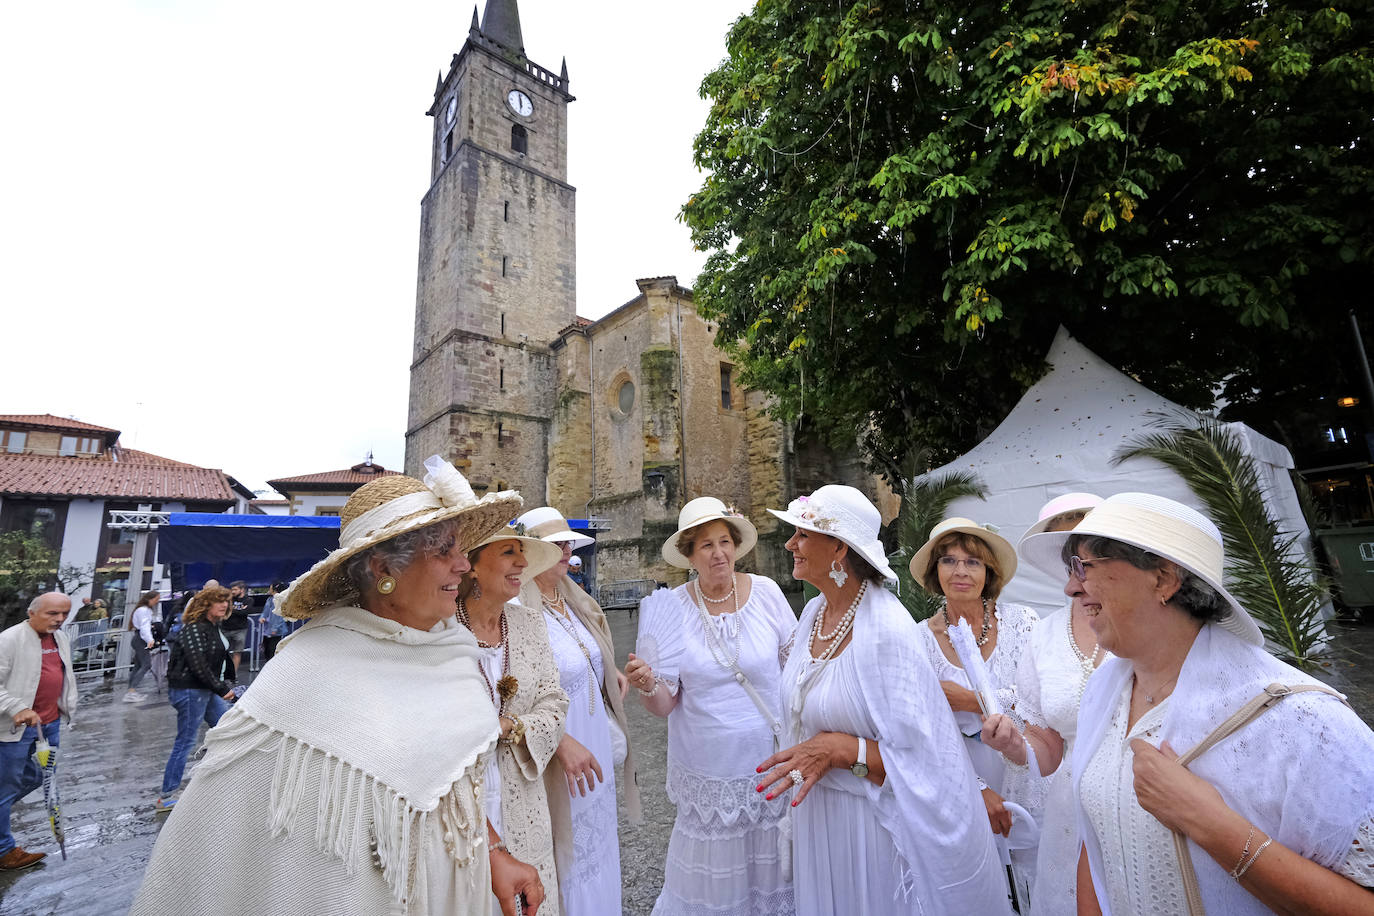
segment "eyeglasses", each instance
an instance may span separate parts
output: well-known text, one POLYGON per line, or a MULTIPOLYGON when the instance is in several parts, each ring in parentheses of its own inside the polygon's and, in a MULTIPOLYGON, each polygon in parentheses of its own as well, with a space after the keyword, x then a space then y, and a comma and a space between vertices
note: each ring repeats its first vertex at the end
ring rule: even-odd
POLYGON ((1070 557, 1068 565, 1069 570, 1076 579, 1081 582, 1085 582, 1088 570, 1094 565, 1098 563, 1124 559, 1116 557, 1103 557, 1085 561, 1076 555, 1070 557))
POLYGON ((957 558, 953 556, 940 556, 938 560, 939 565, 947 570, 953 571, 962 565, 971 573, 975 573, 983 569, 985 565, 981 559, 975 557, 963 558, 957 558))

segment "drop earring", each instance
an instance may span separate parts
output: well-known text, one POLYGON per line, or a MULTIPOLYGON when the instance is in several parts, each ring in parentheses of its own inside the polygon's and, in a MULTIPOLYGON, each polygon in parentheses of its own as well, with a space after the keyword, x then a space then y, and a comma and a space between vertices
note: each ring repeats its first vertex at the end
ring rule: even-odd
POLYGON ((849 576, 847 572, 839 565, 838 560, 834 560, 828 575, 835 583, 836 587, 843 588, 849 576))
POLYGON ((388 595, 392 593, 396 586, 396 580, 390 576, 383 576, 378 580, 377 587, 378 592, 384 595, 388 595))
POLYGON ((482 597, 482 590, 479 583, 475 579, 469 597, 472 599, 476 599, 482 597))

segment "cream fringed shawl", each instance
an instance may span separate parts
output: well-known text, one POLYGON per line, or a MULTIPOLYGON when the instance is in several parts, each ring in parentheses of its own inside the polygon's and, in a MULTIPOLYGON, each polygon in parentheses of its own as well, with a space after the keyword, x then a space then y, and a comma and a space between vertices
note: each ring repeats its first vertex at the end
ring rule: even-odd
POLYGON ((324 610, 286 640, 240 701, 209 734, 206 753, 159 839, 132 914, 284 912, 294 899, 311 911, 338 913, 476 912, 490 896, 479 757, 491 749, 499 730, 470 631, 447 620, 432 632, 416 631, 350 606, 324 610), (198 864, 187 859, 188 849, 224 849, 224 856, 198 864))
MULTIPOLYGON (((1226 804, 1281 844, 1331 870, 1341 867, 1361 825, 1374 817, 1374 735, 1350 708, 1328 694, 1310 692, 1287 697, 1239 731, 1196 758, 1188 769, 1216 787, 1226 804)), ((1189 651, 1165 712, 1161 737, 1180 755, 1195 746, 1235 711, 1271 683, 1310 684, 1317 681, 1210 623, 1202 628, 1189 651)), ((1110 915, 1109 897, 1105 887, 1100 843, 1085 812, 1081 794, 1083 776, 1105 736, 1123 690, 1130 690, 1133 670, 1129 659, 1115 658, 1103 663, 1090 679, 1081 703, 1072 773, 1080 839, 1085 844, 1102 913, 1110 915)), ((1203 850, 1189 840, 1189 849, 1208 914, 1265 913, 1269 912, 1203 850)), ((1159 880, 1179 880, 1173 861, 1159 880)))

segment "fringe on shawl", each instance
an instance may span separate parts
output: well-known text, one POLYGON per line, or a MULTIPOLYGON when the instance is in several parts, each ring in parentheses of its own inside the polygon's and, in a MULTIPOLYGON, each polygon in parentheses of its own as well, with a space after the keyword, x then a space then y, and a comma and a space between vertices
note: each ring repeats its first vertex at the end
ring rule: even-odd
POLYGON ((213 749, 200 766, 210 773, 252 749, 270 753, 276 743, 268 817, 271 836, 289 835, 296 829, 299 814, 313 803, 316 816, 314 842, 317 849, 344 862, 348 875, 356 874, 360 863, 370 858, 381 870, 399 912, 405 912, 417 888, 426 887, 431 818, 436 818, 448 857, 464 872, 475 891, 481 869, 468 867, 483 852, 486 842, 485 819, 481 809, 483 756, 478 758, 471 790, 454 783, 432 811, 421 810, 371 775, 326 752, 270 728, 246 715, 221 722, 213 749), (317 781, 319 790, 312 800, 308 786, 317 781))

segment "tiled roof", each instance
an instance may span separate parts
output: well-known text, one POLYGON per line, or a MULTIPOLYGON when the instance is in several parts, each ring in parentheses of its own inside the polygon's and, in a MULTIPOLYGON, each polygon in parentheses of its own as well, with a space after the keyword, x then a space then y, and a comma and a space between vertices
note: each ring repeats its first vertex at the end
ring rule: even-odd
POLYGON ((68 430, 94 432, 118 435, 119 431, 72 419, 59 417, 50 414, 28 415, 6 415, 0 414, 0 424, 58 430, 68 430))
POLYGON ((354 489, 380 477, 399 474, 375 463, 369 464, 365 462, 346 469, 329 471, 271 480, 267 481, 268 485, 279 492, 307 489, 354 489))
POLYGON ((234 495, 228 478, 221 470, 204 468, 130 449, 116 449, 99 457, 61 457, 19 454, 0 454, 0 496, 56 496, 177 501, 233 503, 234 495))

